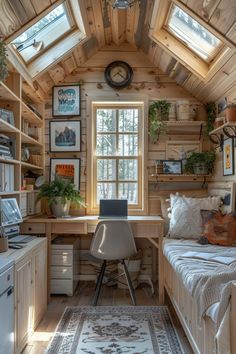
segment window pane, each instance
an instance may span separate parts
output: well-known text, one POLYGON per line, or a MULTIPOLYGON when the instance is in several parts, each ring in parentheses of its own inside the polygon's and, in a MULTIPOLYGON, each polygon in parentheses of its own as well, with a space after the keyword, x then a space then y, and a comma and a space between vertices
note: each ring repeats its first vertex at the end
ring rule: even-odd
POLYGON ((60 37, 72 28, 68 18, 64 4, 61 4, 29 28, 19 36, 13 41, 11 42, 26 62, 38 54, 39 50, 46 48, 54 42, 60 37))
POLYGON ((138 109, 120 109, 119 112, 119 131, 124 132, 137 132, 138 130, 138 109))
POLYGON ((137 156, 138 154, 138 136, 135 134, 127 135, 129 134, 121 134, 123 135, 119 135, 119 155, 128 156, 137 156))
POLYGON ((116 180, 116 160, 112 159, 98 159, 97 162, 97 180, 100 181, 116 180))
POLYGON ((98 134, 97 137, 97 143, 96 152, 98 156, 107 156, 116 155, 116 136, 114 135, 107 135, 109 134, 102 135, 98 134))
POLYGON ((116 184, 114 183, 97 183, 97 203, 99 203, 99 200, 102 199, 115 199, 116 197, 116 184))
POLYGON ((97 132, 112 132, 116 131, 116 111, 112 109, 97 109, 97 132))
POLYGON ((124 160, 119 160, 119 180, 136 180, 138 179, 138 175, 137 160, 130 159, 124 160))
POLYGON ((138 200, 137 196, 138 192, 138 184, 136 183, 119 183, 119 198, 122 199, 128 199, 128 202, 131 204, 137 204, 137 200, 138 200))
POLYGON ((173 5, 169 18, 168 23, 168 27, 174 35, 180 39, 190 48, 202 58, 209 62, 220 49, 222 42, 204 27, 176 5, 173 5))

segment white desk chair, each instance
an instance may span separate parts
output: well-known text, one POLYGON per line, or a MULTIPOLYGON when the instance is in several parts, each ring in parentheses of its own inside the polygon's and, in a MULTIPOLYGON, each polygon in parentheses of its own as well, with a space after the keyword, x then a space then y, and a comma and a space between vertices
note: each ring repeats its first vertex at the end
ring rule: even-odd
POLYGON ((128 222, 123 220, 106 220, 101 222, 97 225, 91 244, 90 249, 90 253, 95 257, 103 260, 103 262, 97 281, 95 289, 95 293, 93 301, 93 305, 96 307, 99 296, 105 271, 107 261, 118 260, 122 261, 122 264, 124 268, 124 273, 126 277, 129 290, 132 300, 133 304, 136 305, 136 299, 134 290, 130 276, 126 265, 124 260, 134 255, 137 251, 133 235, 132 230, 128 222))

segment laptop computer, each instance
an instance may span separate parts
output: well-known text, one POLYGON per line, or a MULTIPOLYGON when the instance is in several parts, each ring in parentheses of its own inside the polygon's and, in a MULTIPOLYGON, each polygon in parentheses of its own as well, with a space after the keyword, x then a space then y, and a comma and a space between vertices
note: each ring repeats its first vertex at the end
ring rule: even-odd
POLYGON ((100 202, 99 219, 118 219, 123 218, 121 219, 127 218, 128 214, 128 201, 125 199, 101 199, 100 202))

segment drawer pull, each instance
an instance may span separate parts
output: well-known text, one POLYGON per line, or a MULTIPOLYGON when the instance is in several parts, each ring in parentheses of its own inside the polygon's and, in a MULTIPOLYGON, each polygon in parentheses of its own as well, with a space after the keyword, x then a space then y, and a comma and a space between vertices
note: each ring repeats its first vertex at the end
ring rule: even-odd
POLYGON ((30 231, 33 229, 30 227, 27 229, 30 231))

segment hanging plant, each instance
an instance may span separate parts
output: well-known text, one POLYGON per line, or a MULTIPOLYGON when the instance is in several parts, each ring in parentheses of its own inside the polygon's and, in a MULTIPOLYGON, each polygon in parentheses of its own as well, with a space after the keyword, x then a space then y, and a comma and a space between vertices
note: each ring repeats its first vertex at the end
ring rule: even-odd
POLYGON ((4 81, 8 75, 7 61, 6 58, 7 57, 6 50, 6 45, 1 39, 0 41, 0 81, 4 81))
POLYGON ((214 102, 207 102, 205 106, 207 115, 206 130, 207 134, 213 130, 214 128, 214 124, 216 116, 216 106, 214 102))
POLYGON ((155 102, 150 105, 149 110, 149 132, 150 138, 152 143, 156 143, 158 140, 160 135, 166 133, 167 129, 167 126, 166 122, 168 119, 169 112, 171 105, 172 104, 164 100, 160 100, 155 102))

